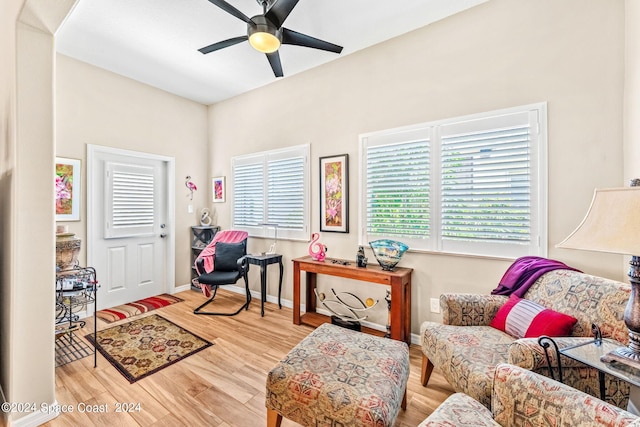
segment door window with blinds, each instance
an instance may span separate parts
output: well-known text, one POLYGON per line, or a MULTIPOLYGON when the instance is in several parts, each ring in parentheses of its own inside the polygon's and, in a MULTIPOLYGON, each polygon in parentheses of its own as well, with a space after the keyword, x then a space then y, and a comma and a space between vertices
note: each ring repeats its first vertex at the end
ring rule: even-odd
POLYGON ((106 162, 105 167, 106 178, 105 182, 106 190, 106 216, 104 238, 119 238, 149 235, 154 234, 154 220, 156 213, 157 196, 156 191, 156 180, 157 172, 152 166, 144 166, 106 162))
POLYGON ((233 214, 233 229, 246 230, 251 236, 273 238, 277 232, 277 238, 308 240, 309 234, 309 145, 304 145, 278 150, 273 150, 232 158, 233 214))
POLYGON ((406 242, 412 249, 447 253, 514 258, 527 255, 546 256, 546 103, 536 104, 368 134, 361 136, 362 182, 361 241, 366 242, 383 237, 406 242))

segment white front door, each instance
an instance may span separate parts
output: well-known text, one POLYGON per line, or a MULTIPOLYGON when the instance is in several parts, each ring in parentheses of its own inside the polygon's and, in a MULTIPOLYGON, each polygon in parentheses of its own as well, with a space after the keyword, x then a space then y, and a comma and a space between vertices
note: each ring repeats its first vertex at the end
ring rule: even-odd
POLYGON ((141 153, 111 149, 107 147, 88 146, 88 197, 87 210, 88 264, 95 268, 100 287, 97 300, 97 309, 107 308, 163 293, 173 288, 173 252, 173 222, 169 207, 172 202, 170 194, 173 166, 172 159, 141 153))

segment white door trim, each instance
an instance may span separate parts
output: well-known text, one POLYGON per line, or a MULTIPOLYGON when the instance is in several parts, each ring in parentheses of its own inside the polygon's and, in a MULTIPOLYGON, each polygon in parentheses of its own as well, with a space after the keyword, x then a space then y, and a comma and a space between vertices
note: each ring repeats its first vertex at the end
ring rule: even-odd
MULTIPOLYGON (((175 158, 166 156, 90 144, 87 144, 87 229, 87 265, 93 265, 93 261, 96 255, 93 251, 94 245, 91 243, 95 240, 93 219, 95 216, 90 213, 95 207, 96 201, 94 195, 99 193, 94 186, 103 184, 94 181, 91 169, 94 159, 99 153, 142 158, 166 162, 166 172, 167 180, 165 187, 167 192, 166 196, 167 210, 167 226, 166 263, 166 279, 164 285, 164 292, 172 294, 175 292, 175 182, 175 158)), ((99 273, 97 279, 100 280, 99 273)))

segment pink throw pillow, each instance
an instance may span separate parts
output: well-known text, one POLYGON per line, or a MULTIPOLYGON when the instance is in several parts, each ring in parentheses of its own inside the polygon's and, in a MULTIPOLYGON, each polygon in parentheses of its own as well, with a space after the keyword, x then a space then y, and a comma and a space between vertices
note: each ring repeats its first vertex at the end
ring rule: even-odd
POLYGON ((508 301, 500 308, 495 317, 489 325, 517 338, 538 337, 544 335, 552 337, 569 336, 573 327, 577 322, 576 318, 544 307, 534 302, 511 295, 508 301))

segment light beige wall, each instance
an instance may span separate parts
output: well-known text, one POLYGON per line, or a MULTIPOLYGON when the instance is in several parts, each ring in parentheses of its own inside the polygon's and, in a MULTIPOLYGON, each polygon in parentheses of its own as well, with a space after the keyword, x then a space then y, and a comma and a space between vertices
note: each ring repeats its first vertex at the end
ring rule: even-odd
MULTIPOLYGON (((58 54, 56 72, 56 156, 82 159, 82 201, 86 199, 86 144, 92 144, 175 157, 176 231, 175 241, 176 265, 175 282, 177 286, 189 283, 191 271, 190 264, 190 226, 199 224, 199 210, 208 203, 207 181, 210 176, 207 165, 208 152, 207 135, 207 107, 60 54, 58 54), (188 174, 199 188, 191 201, 184 180, 188 174), (195 211, 189 215, 187 210, 190 203, 195 211)), ((80 262, 86 266, 86 203, 82 203, 80 222, 59 222, 83 240, 80 262)))
MULTIPOLYGON (((3 94, 2 121, 3 125, 2 194, 3 198, 2 233, 2 338, 1 364, 2 384, 8 402, 31 402, 38 406, 55 403, 54 350, 54 338, 51 332, 54 324, 54 294, 55 272, 53 206, 53 189, 50 182, 53 171, 54 124, 53 97, 54 42, 53 35, 62 20, 73 6, 75 0, 65 0, 50 4, 37 0, 6 2, 9 22, 2 29, 11 33, 7 44, 3 43, 3 68, 12 70, 2 76, 3 94)), ((11 424, 29 418, 27 423, 40 424, 55 415, 25 411, 2 414, 11 424)))
MULTIPOLYGON (((554 249, 554 245, 567 236, 585 215, 594 187, 619 186, 622 180, 622 111, 624 32, 624 0, 565 1, 545 0, 493 0, 440 22, 335 61, 314 70, 285 78, 265 87, 209 107, 212 174, 229 176, 231 156, 308 142, 311 146, 312 186, 312 230, 318 230, 318 157, 348 152, 350 159, 350 234, 323 233, 321 240, 329 247, 329 256, 354 259, 358 243, 358 135, 362 133, 542 101, 548 102, 549 165, 549 257, 559 259, 586 272, 622 280, 621 257, 554 249)), ((413 283, 412 332, 417 333, 422 320, 441 318, 429 313, 429 298, 436 298, 443 292, 488 292, 495 287, 511 260, 484 259, 438 254, 408 253, 400 265, 414 268, 413 283)), ((287 263, 284 298, 292 299, 291 259, 307 253, 307 243, 281 242, 278 246, 287 263)), ((222 228, 229 228, 231 203, 216 205, 222 228)), ((267 245, 255 240, 254 247, 267 245)), ((374 288, 363 292, 379 294, 374 288)))
POLYGON ((625 0, 626 11, 625 16, 626 20, 625 27, 625 68, 624 121, 624 170, 625 186, 629 180, 635 178, 640 178, 640 2, 632 0, 625 0))
MULTIPOLYGON (((14 259, 12 255, 15 242, 15 233, 12 232, 13 210, 15 203, 13 196, 15 165, 15 141, 16 114, 15 109, 16 87, 16 34, 17 18, 24 0, 11 0, 4 3, 0 19, 0 55, 3 59, 3 65, 0 69, 0 197, 3 202, 0 205, 0 386, 6 396, 9 392, 11 368, 11 346, 12 328, 11 311, 12 307, 11 300, 14 269, 13 265, 14 259)), ((3 413, 0 418, 0 425, 9 414, 3 413)))
MULTIPOLYGON (((50 359, 46 361, 38 355, 54 353, 53 338, 50 333, 44 334, 44 325, 50 332, 53 328, 55 289, 55 272, 51 250, 54 245, 52 209, 41 202, 54 196, 50 186, 40 184, 39 180, 52 176, 54 172, 51 161, 53 157, 53 89, 50 77, 53 67, 52 35, 20 22, 18 26, 18 81, 16 165, 15 172, 15 217, 12 223, 16 238, 13 249, 14 268, 12 295, 11 378, 8 394, 12 400, 20 396, 33 398, 35 402, 54 403, 54 361, 50 359), (33 252, 33 241, 20 236, 37 236, 37 243, 47 248, 33 252), (22 285, 28 280, 36 292, 30 292, 22 285), (30 385, 39 381, 43 385, 38 389, 33 391, 30 385), (33 267, 33 259, 38 259, 38 269, 33 267), (30 190, 21 193, 20 188, 30 190)), ((12 418, 16 419, 28 414, 12 414, 12 418)))

